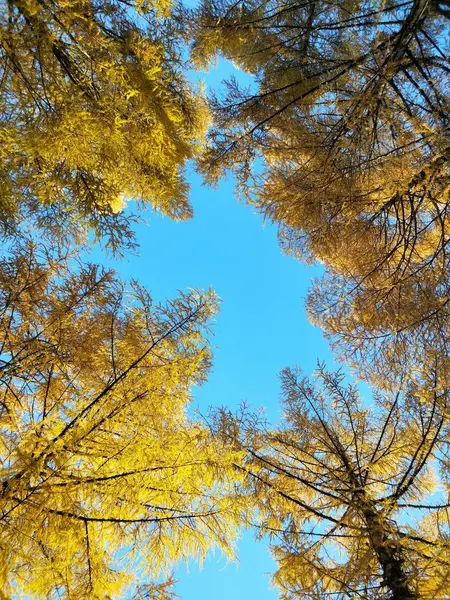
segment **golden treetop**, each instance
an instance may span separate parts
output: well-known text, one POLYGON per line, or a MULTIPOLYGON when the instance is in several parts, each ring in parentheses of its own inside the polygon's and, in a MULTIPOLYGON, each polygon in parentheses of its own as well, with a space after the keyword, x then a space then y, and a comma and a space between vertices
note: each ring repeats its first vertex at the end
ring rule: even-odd
POLYGON ((148 294, 136 284, 127 292, 114 274, 90 265, 77 265, 71 257, 67 262, 38 246, 18 247, 0 262, 1 323, 0 406, 0 522, 2 529, 0 584, 2 599, 18 593, 44 598, 63 597, 82 599, 117 597, 139 584, 156 581, 181 559, 203 558, 208 548, 219 547, 230 557, 242 507, 234 491, 236 477, 233 464, 239 454, 213 438, 204 424, 186 415, 192 385, 202 383, 210 366, 210 352, 205 334, 218 305, 213 292, 185 294, 163 305, 154 306, 148 294))
POLYGON ((204 99, 188 85, 183 74, 177 19, 170 16, 171 2, 65 1, 17 0, 9 3, 0 18, 0 62, 3 74, 0 92, 0 109, 3 116, 0 128, 2 171, 1 177, 2 195, 0 213, 5 229, 10 230, 16 221, 28 217, 46 229, 67 236, 69 230, 78 239, 92 227, 97 236, 107 235, 113 248, 125 242, 129 236, 126 219, 118 215, 128 200, 150 205, 174 218, 186 218, 191 214, 183 168, 187 160, 198 153, 208 120, 204 99))

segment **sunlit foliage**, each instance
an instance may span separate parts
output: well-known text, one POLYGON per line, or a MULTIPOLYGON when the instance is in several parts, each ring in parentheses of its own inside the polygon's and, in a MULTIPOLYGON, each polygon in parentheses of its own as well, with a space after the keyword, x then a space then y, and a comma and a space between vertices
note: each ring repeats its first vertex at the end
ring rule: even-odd
POLYGON ((128 220, 120 213, 130 199, 146 203, 176 219, 189 217, 192 211, 187 198, 188 186, 183 173, 185 161, 196 154, 207 124, 207 112, 201 96, 188 86, 183 75, 177 21, 170 16, 171 2, 165 0, 145 1, 101 0, 9 0, 0 2, 0 218, 7 233, 27 217, 45 233, 58 235, 63 241, 74 237, 78 242, 88 230, 93 232, 114 249, 129 244, 132 236, 128 220))
POLYGON ((210 352, 204 335, 218 304, 213 293, 192 292, 161 305, 153 305, 147 293, 135 283, 127 293, 114 274, 92 265, 79 265, 70 257, 54 256, 40 247, 17 247, 0 261, 0 358, 0 449, 1 471, 0 504, 0 598, 31 596, 41 598, 101 599, 122 597, 135 580, 144 586, 138 596, 169 598, 165 587, 155 583, 179 559, 193 557, 201 559, 210 547, 219 547, 229 555, 240 499, 231 493, 237 476, 231 465, 237 455, 212 438, 207 428, 186 414, 191 386, 203 382, 210 365, 210 352))
POLYGON ((424 387, 409 386, 395 393, 376 397, 376 404, 369 409, 362 402, 356 387, 345 385, 341 374, 333 374, 320 367, 317 381, 302 377, 295 369, 287 369, 282 373, 284 422, 278 429, 268 431, 246 412, 235 417, 225 410, 217 413, 216 433, 248 454, 239 468, 247 474, 246 490, 258 510, 257 525, 262 535, 269 538, 278 569, 273 577, 283 600, 338 598, 409 600, 421 598, 446 598, 450 592, 450 569, 448 461, 448 390, 435 388, 436 374, 432 375, 424 387))
MULTIPOLYGON (((323 262, 329 274, 311 298, 310 308, 315 320, 338 340, 348 356, 363 346, 354 363, 362 361, 373 336, 394 336, 426 320, 431 339, 449 338, 447 328, 448 277, 450 118, 450 26, 448 2, 413 0, 389 2, 359 2, 311 0, 305 3, 256 0, 236 2, 205 0, 198 11, 193 51, 200 64, 221 54, 254 76, 254 87, 242 90, 235 80, 229 81, 224 94, 211 100, 216 124, 210 136, 211 147, 202 164, 206 175, 213 180, 229 167, 237 173, 241 190, 263 213, 279 224, 282 247, 304 259, 323 262), (435 315, 442 319, 436 328, 435 315)), ((420 340, 416 358, 428 354, 421 331, 412 332, 407 344, 420 340)), ((389 345, 382 359, 400 355, 400 348, 389 345)))
POLYGON ((283 600, 337 598, 409 600, 450 597, 449 463, 449 286, 450 6, 448 0, 348 1, 203 0, 196 10, 181 9, 169 0, 0 0, 0 233, 7 242, 0 259, 0 599, 22 597, 99 600, 126 597, 157 600, 173 599, 171 569, 180 559, 201 558, 214 546, 231 555, 233 537, 243 521, 269 538, 278 567, 274 580, 283 600), (209 183, 232 168, 245 199, 278 224, 283 248, 303 259, 323 262, 326 273, 309 294, 309 312, 345 357, 381 390, 370 408, 341 376, 319 368, 317 383, 288 368, 282 373, 284 422, 272 431, 245 410, 236 417, 224 408, 208 424, 188 414, 192 386, 202 384, 212 363, 207 334, 218 305, 213 292, 191 292, 157 306, 135 281, 127 289, 114 273, 80 260, 80 244, 95 239, 120 252, 134 245, 128 201, 152 207, 177 220, 191 216, 183 167, 194 156, 209 183), (220 55, 253 76, 253 86, 243 90, 233 78, 222 95, 210 97, 214 120, 206 153, 200 151, 209 121, 204 98, 185 79, 186 35, 191 37, 191 60, 203 68, 220 55))

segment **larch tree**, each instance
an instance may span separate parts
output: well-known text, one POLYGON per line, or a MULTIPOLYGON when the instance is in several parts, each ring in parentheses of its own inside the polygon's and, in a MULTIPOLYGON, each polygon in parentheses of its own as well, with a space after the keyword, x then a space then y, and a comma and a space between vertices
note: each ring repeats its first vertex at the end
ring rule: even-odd
POLYGON ((3 0, 0 13, 0 190, 0 219, 7 234, 29 217, 32 227, 65 240, 73 238, 78 242, 91 231, 114 249, 131 243, 130 217, 125 218, 121 211, 128 200, 149 205, 176 219, 190 217, 191 208, 187 197, 188 187, 183 171, 186 161, 197 154, 208 122, 206 105, 201 95, 184 78, 179 23, 171 14, 171 0, 101 0, 3 0))
POLYGON ((448 482, 448 389, 436 388, 436 373, 418 388, 409 383, 406 388, 390 395, 379 395, 371 409, 363 403, 355 386, 344 384, 342 375, 328 372, 321 365, 316 382, 304 377, 294 368, 282 372, 284 422, 278 429, 268 430, 246 412, 235 416, 224 410, 216 414, 215 431, 238 449, 246 452, 244 461, 235 466, 246 475, 245 487, 250 503, 257 507, 257 526, 261 536, 269 538, 273 555, 278 567, 273 580, 283 600, 333 598, 337 599, 396 600, 443 599, 450 594, 450 500, 448 482))
POLYGON ((196 13, 193 54, 201 65, 220 54, 254 76, 254 85, 244 90, 234 79, 228 82, 224 95, 211 97, 215 125, 210 134, 210 148, 201 165, 212 182, 226 169, 235 170, 242 193, 268 217, 279 224, 282 247, 303 259, 323 262, 329 274, 310 299, 312 316, 338 341, 348 355, 377 336, 390 337, 407 330, 417 340, 413 328, 423 321, 447 320, 448 280, 450 117, 450 63, 449 59, 450 17, 448 1, 413 0, 386 2, 359 2, 310 0, 306 2, 251 0, 217 2, 204 0, 196 13))
POLYGON ((0 261, 0 359, 0 529, 0 599, 17 597, 87 599, 120 598, 136 589, 136 598, 169 598, 165 584, 157 582, 179 559, 202 558, 210 547, 218 547, 229 554, 238 523, 239 497, 234 494, 236 453, 211 436, 205 425, 187 415, 191 386, 202 383, 210 365, 210 352, 205 333, 218 304, 213 293, 191 292, 165 304, 153 306, 149 295, 136 284, 127 292, 114 274, 91 265, 78 265, 72 257, 55 256, 46 249, 18 245, 0 261))

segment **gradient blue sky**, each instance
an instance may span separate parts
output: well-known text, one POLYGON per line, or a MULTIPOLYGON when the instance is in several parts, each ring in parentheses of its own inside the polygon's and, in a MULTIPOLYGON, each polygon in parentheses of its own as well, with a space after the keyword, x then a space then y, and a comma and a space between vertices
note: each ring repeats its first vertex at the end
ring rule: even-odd
MULTIPOLYGON (((147 224, 136 227, 140 253, 119 262, 107 261, 126 279, 135 278, 150 290, 155 301, 176 296, 178 290, 213 287, 223 301, 214 330, 214 367, 207 384, 194 390, 194 403, 203 413, 211 405, 237 406, 244 400, 254 407, 265 407, 268 420, 275 422, 280 418, 278 373, 286 366, 298 364, 308 373, 314 371, 318 357, 331 365, 332 358, 320 330, 309 324, 303 305, 312 278, 320 273, 318 268, 308 268, 291 257, 284 256, 279 249, 275 227, 247 206, 235 200, 232 179, 223 181, 217 190, 204 187, 199 176, 190 171, 191 197, 196 216, 188 222, 174 222, 157 214, 147 214, 147 224)), ((275 600, 276 594, 269 586, 269 574, 275 566, 264 543, 255 543, 252 532, 246 532, 239 544, 239 562, 229 564, 219 555, 209 557, 201 571, 196 564, 182 565, 174 575, 179 580, 175 590, 183 600, 236 600, 275 600)), ((204 78, 209 87, 216 86, 235 69, 228 63, 220 61, 218 67, 204 78)))

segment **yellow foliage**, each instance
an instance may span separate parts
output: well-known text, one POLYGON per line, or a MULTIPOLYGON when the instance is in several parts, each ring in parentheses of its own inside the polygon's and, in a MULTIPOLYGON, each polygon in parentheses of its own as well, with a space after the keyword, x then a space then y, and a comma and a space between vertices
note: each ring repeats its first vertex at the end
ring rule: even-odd
POLYGON ((420 386, 407 385, 402 389, 375 398, 370 407, 362 403, 356 386, 343 384, 344 374, 327 372, 320 364, 316 381, 303 376, 298 369, 285 369, 281 375, 284 415, 282 424, 270 432, 247 415, 229 416, 226 430, 234 439, 234 444, 247 451, 241 468, 247 475, 243 487, 254 503, 257 523, 263 536, 268 537, 278 567, 273 580, 282 600, 340 598, 344 595, 368 598, 445 598, 450 592, 449 567, 448 478, 449 388, 436 387, 434 374, 420 386))
POLYGON ((38 598, 60 597, 82 599, 122 598, 138 585, 156 580, 182 559, 195 558, 202 560, 209 548, 218 547, 230 557, 243 506, 234 495, 236 479, 233 464, 240 454, 211 436, 205 425, 187 416, 191 385, 203 382, 212 360, 205 336, 218 304, 213 292, 193 292, 154 307, 146 291, 136 285, 127 292, 113 274, 92 265, 75 269, 71 257, 64 261, 39 246, 19 247, 0 260, 1 379, 0 432, 1 483, 0 506, 2 537, 0 544, 0 588, 7 596, 18 593, 38 598))
POLYGON ((118 198, 147 204, 174 218, 186 218, 192 214, 187 195, 188 188, 183 172, 186 161, 199 153, 208 121, 206 105, 202 94, 190 88, 180 71, 181 58, 175 21, 169 16, 171 1, 161 0, 124 3, 115 0, 99 3, 83 0, 48 3, 25 0, 14 0, 0 17, 0 60, 3 70, 0 106, 3 117, 0 129, 2 164, 0 178, 3 192, 0 204, 0 216, 8 232, 18 218, 31 217, 33 222, 44 226, 44 232, 58 234, 62 240, 70 235, 78 241, 85 228, 92 228, 97 235, 109 235, 113 248, 127 242, 126 219, 114 217, 122 208, 118 198))
POLYGON ((318 0, 301 6, 289 0, 281 4, 274 0, 203 0, 194 12, 193 54, 202 65, 221 55, 254 76, 251 87, 240 86, 237 80, 228 81, 224 93, 211 97, 214 125, 208 135, 209 145, 199 164, 209 181, 215 182, 228 168, 236 174, 240 194, 279 226, 281 248, 301 259, 324 264, 325 276, 310 294, 309 309, 314 322, 322 326, 342 356, 378 385, 389 380, 388 371, 400 380, 418 368, 428 373, 438 358, 440 377, 447 373, 449 335, 447 302, 450 276, 448 263, 450 155, 448 131, 450 57, 444 42, 450 35, 448 14, 428 2, 394 3, 318 0))

